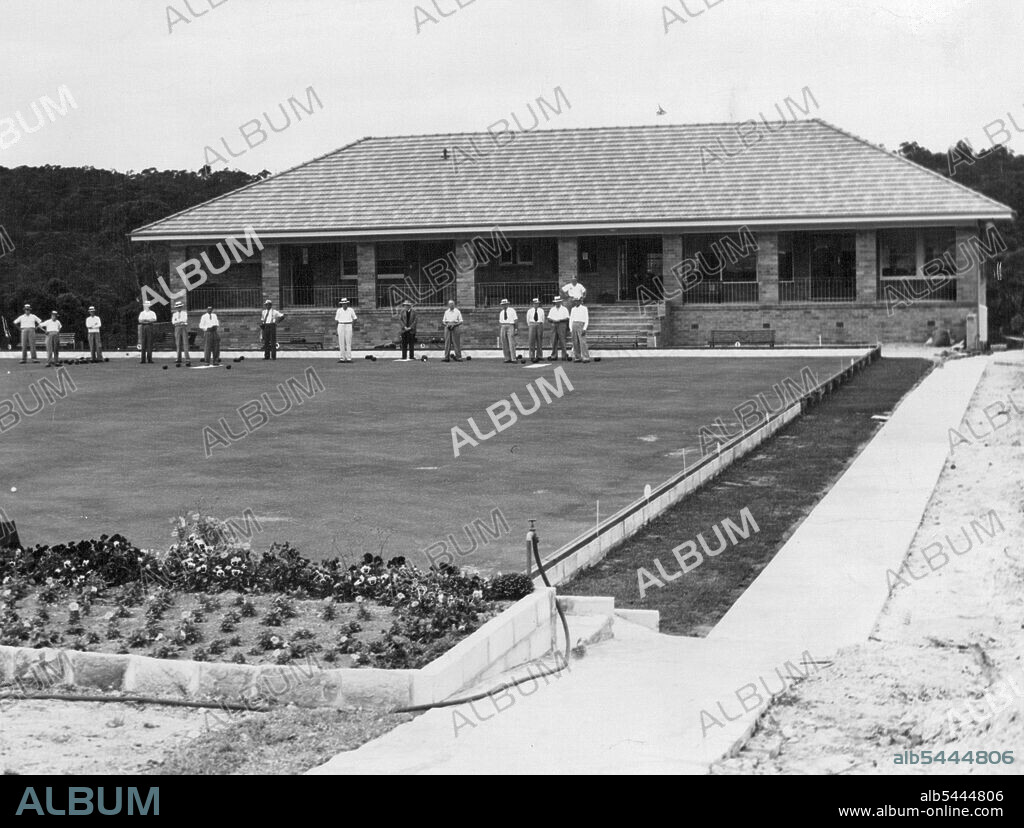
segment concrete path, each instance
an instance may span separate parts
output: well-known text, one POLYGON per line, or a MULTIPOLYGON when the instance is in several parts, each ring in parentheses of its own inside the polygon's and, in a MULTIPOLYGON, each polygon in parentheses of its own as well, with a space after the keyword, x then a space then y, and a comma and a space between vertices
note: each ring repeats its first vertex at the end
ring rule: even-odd
POLYGON ((744 741, 770 697, 801 677, 821 669, 841 645, 865 640, 888 595, 887 570, 899 568, 949 453, 948 429, 958 426, 988 361, 982 357, 950 362, 931 373, 906 400, 740 600, 705 639, 665 636, 616 619, 613 640, 594 646, 560 678, 542 679, 476 704, 431 711, 356 751, 339 755, 312 773, 646 773, 698 773, 744 741))

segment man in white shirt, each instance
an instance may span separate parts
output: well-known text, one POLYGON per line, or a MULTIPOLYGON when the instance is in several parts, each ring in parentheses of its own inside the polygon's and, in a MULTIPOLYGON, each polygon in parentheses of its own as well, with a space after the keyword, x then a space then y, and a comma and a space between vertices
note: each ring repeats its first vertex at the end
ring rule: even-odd
POLYGON ((208 365, 221 365, 220 354, 219 320, 212 307, 208 307, 207 311, 201 318, 199 326, 205 335, 205 350, 203 362, 208 365))
POLYGON ((183 302, 179 301, 174 304, 175 309, 171 316, 176 355, 176 367, 181 367, 183 353, 186 367, 191 367, 188 337, 188 315, 183 302))
POLYGON ((88 310, 88 315, 85 322, 90 352, 90 358, 93 363, 102 362, 101 340, 100 333, 102 324, 100 318, 96 313, 95 307, 90 306, 88 310))
POLYGON ((529 358, 533 364, 543 360, 543 333, 546 316, 544 311, 540 306, 540 299, 535 297, 532 301, 532 306, 527 312, 529 358))
POLYGON ((153 351, 155 335, 156 314, 151 309, 151 303, 144 302, 143 309, 138 318, 138 327, 141 356, 141 364, 153 364, 153 351))
POLYGON ((26 364, 29 350, 30 349, 33 363, 38 363, 36 344, 36 333, 42 321, 33 314, 31 305, 25 304, 23 314, 14 320, 15 327, 21 331, 21 337, 22 359, 20 364, 26 364))
POLYGON ((266 300, 260 323, 264 349, 264 360, 276 360, 277 344, 276 327, 278 322, 285 316, 272 307, 272 300, 266 300))
POLYGON ((570 281, 562 287, 562 293, 566 296, 569 301, 571 306, 573 302, 583 300, 586 295, 586 289, 578 280, 577 276, 573 274, 570 281))
POLYGON ((570 314, 570 326, 572 335, 574 354, 574 362, 590 363, 590 357, 586 339, 586 332, 589 325, 589 311, 583 304, 582 300, 577 300, 570 314))
POLYGON ((569 310, 565 307, 561 295, 553 298, 553 305, 548 314, 548 320, 552 325, 552 347, 551 360, 558 360, 559 345, 561 346, 562 360, 569 361, 567 349, 567 343, 569 332, 569 310))
POLYGON ((40 327, 45 331, 46 335, 47 367, 55 367, 59 366, 59 335, 63 325, 58 320, 58 311, 52 311, 50 319, 41 323, 40 327))
POLYGON ((352 363, 351 354, 354 324, 358 318, 348 299, 343 297, 339 302, 339 308, 336 313, 336 317, 339 352, 339 363, 352 363))
POLYGON ((445 349, 444 362, 450 362, 453 345, 455 354, 454 360, 461 363, 461 336, 460 329, 463 322, 462 314, 453 300, 449 300, 448 307, 443 316, 442 322, 444 329, 444 339, 445 349))
POLYGON ((515 337, 518 316, 516 310, 510 307, 507 299, 501 299, 501 310, 499 314, 499 342, 504 354, 504 360, 506 364, 514 362, 518 359, 516 351, 515 337))

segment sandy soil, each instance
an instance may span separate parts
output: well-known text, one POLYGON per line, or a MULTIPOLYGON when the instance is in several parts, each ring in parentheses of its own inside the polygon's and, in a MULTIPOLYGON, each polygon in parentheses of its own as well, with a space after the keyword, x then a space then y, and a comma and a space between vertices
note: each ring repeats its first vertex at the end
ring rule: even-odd
POLYGON ((157 772, 166 752, 205 732, 208 724, 216 728, 216 721, 206 719, 209 711, 188 709, 108 703, 72 703, 52 701, 21 700, 5 703, 0 714, 0 774, 127 774, 157 772))
POLYGON ((808 678, 780 697, 766 711, 753 738, 738 755, 715 765, 713 773, 823 774, 1023 774, 1024 765, 1024 477, 1024 363, 1002 355, 993 357, 972 401, 966 420, 974 430, 960 429, 967 443, 954 436, 955 443, 903 568, 889 577, 893 592, 869 642, 839 652, 832 667, 808 678), (909 750, 954 751, 1014 751, 1015 764, 895 764, 895 756, 909 750), (951 542, 962 555, 950 552, 951 542))

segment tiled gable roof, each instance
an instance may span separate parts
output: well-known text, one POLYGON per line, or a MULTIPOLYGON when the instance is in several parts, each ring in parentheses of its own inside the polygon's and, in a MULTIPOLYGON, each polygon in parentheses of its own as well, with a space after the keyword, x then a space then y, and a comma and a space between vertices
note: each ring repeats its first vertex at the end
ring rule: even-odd
POLYGON ((263 237, 305 234, 361 234, 502 228, 651 226, 733 222, 741 224, 932 217, 957 221, 1013 218, 1010 208, 821 121, 758 122, 761 139, 745 149, 735 123, 522 131, 500 148, 488 133, 366 138, 297 167, 134 231, 135 240, 235 234, 249 224, 263 237))

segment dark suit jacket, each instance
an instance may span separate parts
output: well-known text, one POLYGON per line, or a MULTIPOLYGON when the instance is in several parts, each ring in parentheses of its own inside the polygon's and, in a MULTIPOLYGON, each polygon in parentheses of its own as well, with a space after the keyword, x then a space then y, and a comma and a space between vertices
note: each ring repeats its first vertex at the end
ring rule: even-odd
POLYGON ((402 309, 398 315, 399 333, 401 334, 407 325, 411 328, 412 335, 415 335, 417 330, 417 314, 415 310, 411 309, 402 309), (410 316, 410 321, 406 323, 406 315, 408 312, 410 316))

